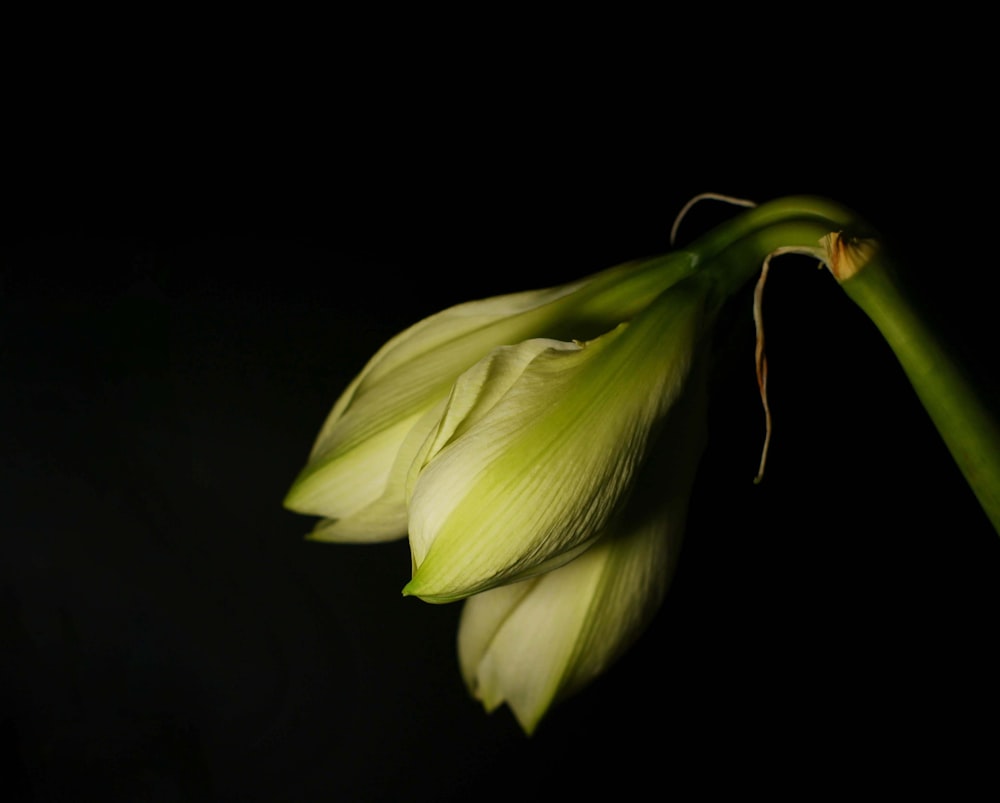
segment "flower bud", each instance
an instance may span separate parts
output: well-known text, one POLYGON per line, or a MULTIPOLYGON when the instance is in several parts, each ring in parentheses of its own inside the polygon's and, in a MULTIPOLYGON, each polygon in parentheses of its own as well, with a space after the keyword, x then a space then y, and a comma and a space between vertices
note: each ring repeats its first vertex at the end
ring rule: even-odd
POLYGON ((441 418, 410 466, 409 533, 414 572, 403 592, 431 602, 452 601, 556 568, 582 553, 601 536, 622 500, 628 495, 652 442, 685 386, 692 362, 713 317, 707 307, 714 285, 699 273, 672 286, 634 319, 587 343, 532 340, 496 350, 457 379, 441 418))
POLYGON ((412 457, 436 424, 454 379, 496 347, 540 336, 568 339, 594 337, 633 317, 665 288, 694 269, 693 256, 685 251, 621 265, 572 283, 546 289, 504 295, 457 305, 424 319, 391 339, 375 354, 334 405, 315 442, 307 464, 286 496, 285 506, 292 511, 325 517, 311 534, 314 539, 336 541, 385 541, 405 536, 407 529, 405 482, 412 457))
POLYGON ((627 502, 612 519, 592 548, 565 565, 535 578, 491 589, 465 600, 457 639, 461 672, 469 690, 490 712, 506 702, 526 733, 532 733, 551 706, 582 689, 611 666, 642 633, 659 608, 672 577, 684 530, 689 497, 705 439, 706 399, 705 360, 699 358, 697 372, 670 413, 638 476, 627 502))

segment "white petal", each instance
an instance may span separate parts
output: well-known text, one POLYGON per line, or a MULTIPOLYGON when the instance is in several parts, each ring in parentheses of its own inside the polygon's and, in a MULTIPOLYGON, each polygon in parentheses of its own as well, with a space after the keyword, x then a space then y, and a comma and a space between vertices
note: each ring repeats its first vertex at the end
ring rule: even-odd
MULTIPOLYGON (((405 484, 409 468, 420 446, 427 440, 428 434, 437 424, 444 404, 443 399, 427 411, 407 432, 395 454, 392 467, 381 483, 373 482, 364 496, 358 495, 355 499, 365 503, 340 518, 323 518, 308 536, 312 540, 335 542, 368 543, 392 540, 405 536, 408 525, 408 513, 405 501, 405 484)), ((331 463, 331 475, 335 469, 342 474, 357 466, 350 462, 331 463)), ((325 488, 322 475, 318 475, 319 484, 325 488)))
MULTIPOLYGON (((557 335, 591 336, 609 328, 643 308, 665 286, 693 270, 691 255, 677 253, 645 261, 621 265, 562 286, 494 297, 457 305, 423 320, 391 339, 376 353, 335 404, 316 439, 308 463, 285 498, 286 508, 342 521, 360 513, 379 531, 399 533, 398 514, 405 502, 402 485, 397 485, 391 475, 397 454, 410 427, 447 395, 454 378, 498 345, 515 342, 547 332, 557 335), (379 523, 378 509, 386 510, 386 518, 379 523)), ((350 527, 342 527, 346 539, 350 527)))
POLYGON ((506 701, 526 732, 531 733, 552 705, 584 687, 609 667, 644 630, 662 602, 679 552, 690 492, 704 441, 704 371, 693 393, 688 393, 671 415, 629 503, 613 521, 605 535, 584 554, 560 568, 533 579, 492 589, 467 599, 463 608, 458 641, 460 667, 468 688, 491 711, 506 701))
POLYGON ((445 424, 415 482, 410 503, 410 541, 416 573, 403 592, 433 602, 445 602, 548 570, 573 557, 596 538, 628 489, 651 435, 684 383, 693 351, 700 339, 702 287, 693 292, 669 293, 634 321, 582 346, 541 349, 529 343, 494 352, 485 368, 481 365, 459 378, 452 395, 457 411, 454 422, 446 411, 445 424), (499 376, 500 393, 483 376, 499 376), (525 349, 533 352, 530 361, 520 359, 525 349), (493 405, 478 403, 485 395, 493 405))
POLYGON ((389 471, 396 460, 402 444, 420 416, 405 418, 359 442, 350 452, 350 460, 329 459, 312 464, 295 482, 285 500, 285 506, 297 512, 321 515, 337 519, 349 517, 376 501, 385 491, 389 477, 389 471))

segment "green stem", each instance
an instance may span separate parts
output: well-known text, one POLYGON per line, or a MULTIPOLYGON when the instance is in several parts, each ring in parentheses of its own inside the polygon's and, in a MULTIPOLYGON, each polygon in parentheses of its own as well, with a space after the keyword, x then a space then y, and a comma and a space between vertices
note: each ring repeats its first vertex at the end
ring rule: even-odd
POLYGON ((751 269, 756 272, 767 255, 779 248, 795 247, 821 249, 820 239, 830 232, 845 231, 862 234, 868 227, 852 210, 821 197, 811 196, 789 196, 764 203, 740 213, 730 220, 702 236, 689 247, 700 261, 708 261, 723 255, 749 259, 751 269), (756 254, 755 260, 750 258, 751 254, 756 254))
POLYGON ((823 198, 808 196, 788 196, 754 207, 699 238, 690 248, 703 271, 712 275, 720 300, 728 298, 748 282, 769 255, 787 251, 814 254, 827 265, 845 292, 875 324, 894 352, 918 396, 991 523, 1000 535, 1000 423, 940 337, 917 312, 876 240, 862 238, 869 233, 869 225, 849 209, 823 198))
POLYGON ((958 363, 945 343, 918 313, 905 291, 893 266, 877 249, 858 248, 856 244, 839 244, 834 240, 830 264, 831 271, 849 297, 858 305, 880 331, 893 351, 950 452, 995 529, 1000 535, 1000 426, 994 412, 985 403, 975 384, 958 363))
POLYGON ((849 209, 824 198, 812 196, 790 196, 764 203, 744 211, 700 237, 684 249, 693 255, 697 271, 712 274, 720 299, 730 298, 760 272, 764 261, 772 254, 783 252, 811 253, 819 260, 826 260, 824 238, 831 233, 845 231, 854 233, 867 231, 867 224, 849 209))

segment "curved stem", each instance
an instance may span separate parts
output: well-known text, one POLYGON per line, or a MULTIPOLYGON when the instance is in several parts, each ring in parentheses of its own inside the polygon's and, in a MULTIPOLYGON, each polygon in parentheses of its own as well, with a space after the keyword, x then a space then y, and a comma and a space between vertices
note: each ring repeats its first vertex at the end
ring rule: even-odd
POLYGON ((779 249, 821 249, 821 239, 829 233, 845 231, 854 234, 868 233, 868 224, 850 209, 825 198, 803 195, 785 197, 766 202, 742 212, 696 240, 690 247, 700 260, 709 261, 719 256, 735 254, 750 261, 749 267, 755 272, 766 255, 779 249), (746 251, 750 245, 754 258, 746 251))
POLYGON ((713 283, 715 312, 759 273, 754 299, 754 320, 757 332, 757 343, 755 356, 757 380, 765 415, 765 438, 755 482, 761 483, 771 437, 771 416, 767 394, 767 365, 764 349, 761 296, 771 257, 787 253, 812 255, 820 262, 826 262, 829 255, 824 244, 831 233, 863 231, 868 227, 852 211, 823 198, 808 196, 785 197, 756 206, 749 201, 707 194, 691 200, 678 218, 695 202, 708 197, 753 207, 700 237, 689 246, 696 272, 713 283))
POLYGON ((857 244, 835 236, 830 239, 830 268, 841 287, 878 328, 895 354, 918 396, 993 526, 1000 535, 1000 426, 995 412, 988 407, 973 381, 958 363, 945 343, 918 313, 905 291, 892 264, 868 243, 857 244))
MULTIPOLYGON (((823 198, 808 196, 788 196, 751 208, 698 239, 691 247, 701 271, 712 274, 720 303, 740 290, 774 253, 793 252, 812 254, 825 263, 846 293, 864 312, 884 336, 950 452, 996 531, 1000 534, 1000 424, 976 386, 926 320, 920 316, 904 291, 894 270, 874 239, 865 239, 871 231, 867 223, 849 209, 823 198)), ((758 381, 761 377, 762 356, 758 354, 758 381)))

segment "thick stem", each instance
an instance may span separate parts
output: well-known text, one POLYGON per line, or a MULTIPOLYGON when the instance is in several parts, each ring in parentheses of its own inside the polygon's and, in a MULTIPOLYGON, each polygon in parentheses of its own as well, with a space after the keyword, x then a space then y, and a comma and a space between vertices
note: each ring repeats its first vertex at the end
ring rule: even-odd
POLYGON ((965 373, 943 341, 915 309, 876 240, 865 238, 871 232, 867 224, 849 209, 822 198, 807 196, 791 196, 768 202, 743 213, 699 239, 692 247, 704 271, 714 276, 720 301, 731 296, 755 274, 769 255, 782 252, 813 253, 826 264, 847 294, 875 324, 894 352, 923 405, 996 531, 1000 534, 1000 423, 969 376, 965 373))
POLYGON ((698 239, 689 247, 701 261, 709 261, 720 255, 737 253, 750 260, 749 267, 755 272, 764 258, 776 249, 819 248, 821 238, 832 232, 848 231, 855 235, 867 233, 868 225, 852 210, 821 197, 801 195, 785 197, 766 202, 742 212, 698 239), (756 254, 756 260, 750 258, 750 253, 756 254))
POLYGON ((1000 427, 995 412, 986 405, 975 384, 958 363, 944 342, 917 312, 903 288, 893 267, 885 257, 865 244, 859 247, 833 237, 830 242, 831 270, 846 293, 869 317, 889 344, 950 452, 995 529, 1000 535, 1000 427))

